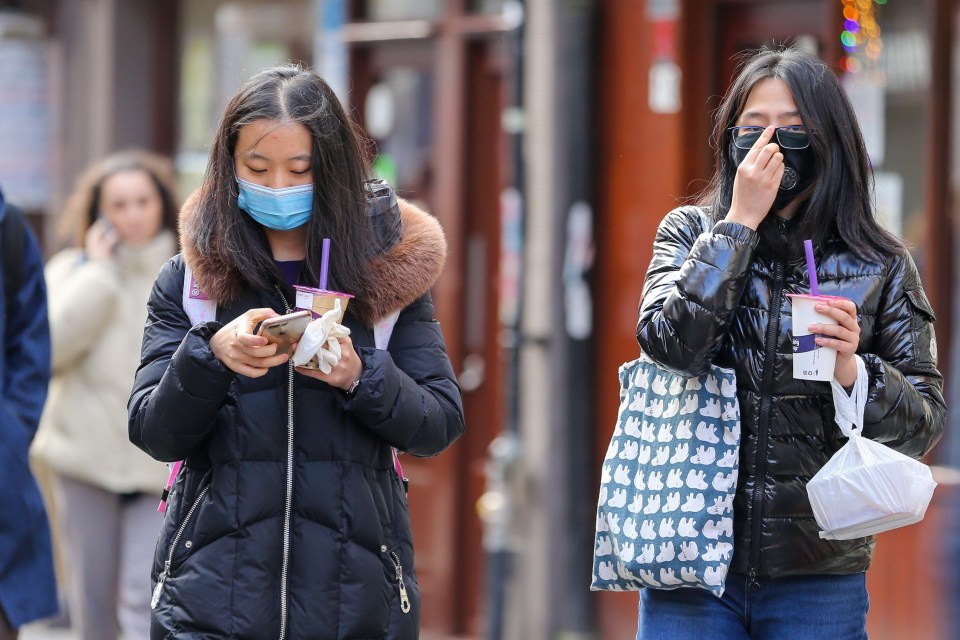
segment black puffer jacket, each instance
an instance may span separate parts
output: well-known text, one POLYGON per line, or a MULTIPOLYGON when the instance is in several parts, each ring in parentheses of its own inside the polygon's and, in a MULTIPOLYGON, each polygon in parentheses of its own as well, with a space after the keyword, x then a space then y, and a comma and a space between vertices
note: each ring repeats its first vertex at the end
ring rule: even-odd
MULTIPOLYGON (((835 423, 830 384, 793 379, 789 293, 809 293, 805 260, 784 261, 756 254, 759 235, 747 227, 724 220, 713 225, 699 209, 688 207, 672 211, 660 224, 643 292, 637 334, 642 351, 665 367, 685 375, 700 375, 711 363, 736 370, 742 432, 739 479, 734 504, 734 554, 731 571, 768 577, 802 574, 850 574, 867 570, 874 546, 873 538, 837 541, 820 540, 806 492, 806 483, 845 441, 835 423)), ((861 329, 860 356, 864 359, 870 380, 863 435, 916 458, 926 453, 941 437, 945 415, 941 375, 937 372, 932 310, 924 294, 915 265, 907 253, 878 264, 860 260, 838 240, 817 249, 817 269, 821 293, 850 297, 858 306, 861 329)))
MULTIPOLYGON (((326 639, 412 639, 418 637, 419 589, 413 569, 413 548, 407 502, 392 459, 390 445, 416 455, 436 455, 455 440, 464 429, 461 400, 428 291, 440 270, 445 243, 434 218, 403 204, 404 238, 378 266, 381 286, 394 293, 377 292, 385 314, 395 302, 403 306, 387 351, 375 350, 372 330, 348 311, 345 321, 363 364, 362 380, 353 397, 282 365, 255 379, 234 374, 214 358, 207 341, 220 327, 250 308, 269 307, 282 312, 286 304, 278 291, 248 291, 240 301, 219 308, 217 321, 192 327, 181 305, 185 261, 179 255, 163 267, 150 298, 140 367, 129 406, 131 440, 158 460, 186 459, 170 501, 158 544, 153 573, 155 601, 151 638, 326 639), (409 611, 403 611, 401 592, 409 599, 409 611)), ((184 250, 195 275, 208 279, 228 276, 212 272, 185 235, 184 250)))

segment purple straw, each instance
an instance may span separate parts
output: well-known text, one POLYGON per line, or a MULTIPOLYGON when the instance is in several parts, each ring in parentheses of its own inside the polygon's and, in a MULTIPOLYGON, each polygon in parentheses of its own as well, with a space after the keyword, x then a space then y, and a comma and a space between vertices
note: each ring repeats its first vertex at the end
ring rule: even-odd
POLYGON ((807 267, 810 283, 811 294, 814 296, 820 296, 816 271, 816 267, 813 248, 811 240, 805 240, 804 245, 806 256, 807 267))
POLYGON ((319 283, 319 287, 322 291, 327 289, 328 272, 330 248, 330 239, 325 237, 322 241, 322 248, 321 267, 319 283))

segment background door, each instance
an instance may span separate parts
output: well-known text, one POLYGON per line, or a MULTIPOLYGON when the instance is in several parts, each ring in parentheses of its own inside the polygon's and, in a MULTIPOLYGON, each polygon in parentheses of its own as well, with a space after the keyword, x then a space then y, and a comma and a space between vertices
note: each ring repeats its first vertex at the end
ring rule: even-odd
MULTIPOLYGON (((423 595, 423 637, 480 636, 483 629, 485 568, 481 526, 475 504, 484 491, 487 447, 503 423, 502 357, 499 342, 499 300, 500 194, 504 185, 505 140, 499 125, 504 96, 502 59, 496 25, 479 16, 442 13, 438 8, 435 22, 423 22, 423 37, 396 40, 367 40, 351 44, 351 107, 375 144, 375 171, 395 185, 399 195, 420 205, 441 219, 450 248, 444 274, 433 294, 450 356, 462 389, 468 431, 447 453, 428 460, 400 457, 410 481, 410 509, 415 538, 416 564, 423 595)), ((371 25, 358 22, 358 32, 371 25)))

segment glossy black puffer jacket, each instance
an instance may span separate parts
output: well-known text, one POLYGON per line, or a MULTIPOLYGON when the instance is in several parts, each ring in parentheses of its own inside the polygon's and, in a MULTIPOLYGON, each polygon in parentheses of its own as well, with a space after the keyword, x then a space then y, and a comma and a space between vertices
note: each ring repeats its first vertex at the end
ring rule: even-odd
MULTIPOLYGON (((835 422, 831 388, 828 383, 792 379, 791 304, 788 293, 810 293, 804 259, 787 261, 758 254, 759 234, 747 227, 727 220, 714 224, 698 208, 684 207, 670 212, 659 227, 643 291, 637 335, 642 351, 666 368, 684 375, 700 375, 712 364, 736 370, 742 434, 738 483, 734 506, 734 553, 731 571, 765 578, 801 574, 850 574, 868 569, 874 545, 873 537, 842 541, 820 540, 806 492, 806 483, 845 442, 835 422)), ((908 253, 879 262, 862 261, 837 240, 817 249, 817 270, 821 293, 847 297, 858 305, 862 339, 857 353, 864 359, 870 382, 863 435, 918 459, 930 450, 942 434, 945 415, 941 374, 937 371, 932 309, 922 289, 916 267, 908 253)))

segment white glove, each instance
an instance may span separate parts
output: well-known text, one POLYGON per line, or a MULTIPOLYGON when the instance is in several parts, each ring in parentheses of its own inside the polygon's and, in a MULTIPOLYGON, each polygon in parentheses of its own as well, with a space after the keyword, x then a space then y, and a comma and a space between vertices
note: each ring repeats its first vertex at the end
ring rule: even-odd
POLYGON ((336 322, 341 314, 341 301, 337 299, 332 309, 310 323, 301 337, 293 357, 294 366, 305 366, 316 356, 317 368, 325 374, 329 373, 339 362, 342 352, 338 338, 350 335, 350 329, 336 322))

